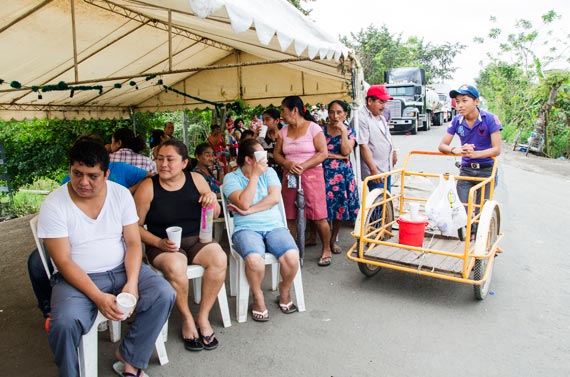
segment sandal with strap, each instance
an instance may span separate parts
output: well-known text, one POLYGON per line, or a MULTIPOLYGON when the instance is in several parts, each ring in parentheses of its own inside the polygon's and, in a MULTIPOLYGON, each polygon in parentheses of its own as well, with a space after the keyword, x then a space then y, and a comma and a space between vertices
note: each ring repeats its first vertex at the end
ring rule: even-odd
POLYGON ((288 302, 290 303, 284 304, 279 303, 279 307, 282 313, 286 314, 290 314, 298 311, 298 309, 294 303, 293 302, 293 301, 288 302))
POLYGON ((261 312, 261 311, 252 310, 251 313, 252 318, 254 321, 261 322, 267 322, 269 319, 269 313, 267 309, 265 309, 265 310, 261 312))
POLYGON ((122 361, 118 361, 113 364, 113 369, 118 376, 125 377, 150 377, 141 369, 137 369, 137 373, 135 374, 128 372, 125 371, 125 367, 123 362, 122 361))
POLYGON ((217 348, 219 344, 219 342, 215 336, 215 332, 208 336, 201 334, 200 330, 198 329, 199 334, 201 341, 202 344, 205 350, 213 350, 217 348))

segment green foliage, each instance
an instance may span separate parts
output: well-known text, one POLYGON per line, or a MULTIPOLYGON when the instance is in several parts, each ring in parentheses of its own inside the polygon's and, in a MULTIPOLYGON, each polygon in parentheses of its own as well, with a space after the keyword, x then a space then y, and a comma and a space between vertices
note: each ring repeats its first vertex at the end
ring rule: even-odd
POLYGON ((457 69, 453 65, 453 59, 464 46, 459 44, 445 43, 441 45, 436 45, 424 42, 423 38, 412 37, 404 41, 401 34, 392 35, 384 24, 379 30, 375 26, 371 25, 357 33, 351 33, 350 37, 346 36, 340 38, 344 44, 353 49, 363 67, 365 80, 371 84, 379 84, 384 82, 384 71, 391 68, 406 66, 413 66, 425 68, 428 82, 437 82, 452 78, 452 73, 457 69))
MULTIPOLYGON (((545 131, 545 155, 553 157, 570 157, 570 139, 569 130, 570 98, 569 94, 570 70, 546 70, 552 62, 564 60, 560 53, 567 50, 568 42, 558 40, 553 37, 552 30, 546 28, 561 18, 553 10, 542 16, 543 25, 535 29, 529 20, 518 20, 515 26, 518 31, 504 37, 500 28, 492 28, 487 37, 499 41, 500 52, 488 57, 492 60, 480 73, 477 84, 482 96, 487 99, 491 111, 497 114, 503 122, 504 127, 502 135, 505 140, 512 142, 522 128, 520 142, 525 143, 530 135, 541 121, 546 120, 545 131), (535 47, 541 43, 546 47, 553 42, 559 43, 546 50, 535 47)), ((485 38, 477 37, 478 41, 484 42, 485 38)), ((497 18, 492 18, 493 23, 497 18)))
POLYGON ((313 9, 306 9, 300 4, 303 2, 307 3, 316 0, 288 0, 289 2, 290 3, 298 9, 306 16, 310 14, 312 10, 313 9))

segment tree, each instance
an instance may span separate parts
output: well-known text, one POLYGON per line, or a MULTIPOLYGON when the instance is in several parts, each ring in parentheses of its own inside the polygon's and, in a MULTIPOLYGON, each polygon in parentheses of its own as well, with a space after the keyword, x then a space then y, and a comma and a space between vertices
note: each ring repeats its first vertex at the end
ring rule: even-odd
POLYGON ((307 3, 316 0, 288 0, 291 4, 301 11, 305 16, 307 16, 311 13, 312 9, 304 9, 302 5, 301 4, 302 2, 307 3))
POLYGON ((423 38, 411 37, 404 41, 402 39, 402 34, 391 34, 385 24, 379 29, 371 25, 357 33, 351 33, 350 37, 346 36, 340 39, 343 43, 354 50, 356 55, 363 67, 365 81, 374 84, 384 83, 384 71, 391 68, 406 66, 420 67, 425 69, 428 82, 442 81, 451 78, 453 73, 456 69, 453 65, 453 59, 464 46, 460 44, 446 43, 442 45, 436 45, 424 42, 423 38))
MULTIPOLYGON (((545 154, 570 154, 570 143, 566 137, 565 146, 561 144, 558 134, 567 135, 568 111, 567 97, 563 96, 562 101, 558 101, 559 90, 567 90, 570 79, 570 70, 550 70, 551 66, 562 63, 567 65, 570 61, 568 55, 569 47, 568 40, 557 37, 555 32, 556 24, 561 18, 553 9, 542 16, 542 24, 536 29, 529 20, 518 20, 515 24, 516 32, 504 36, 500 28, 495 27, 490 30, 486 39, 498 41, 499 53, 495 54, 488 53, 490 62, 481 73, 477 83, 483 95, 488 99, 493 111, 501 114, 506 125, 506 135, 511 134, 514 127, 526 129, 528 134, 532 130, 545 137, 545 154), (552 120, 562 123, 563 127, 558 123, 551 124, 552 120)), ((487 40, 479 36, 475 41, 481 43, 487 40)), ((496 17, 490 17, 493 23, 497 22, 496 17)))

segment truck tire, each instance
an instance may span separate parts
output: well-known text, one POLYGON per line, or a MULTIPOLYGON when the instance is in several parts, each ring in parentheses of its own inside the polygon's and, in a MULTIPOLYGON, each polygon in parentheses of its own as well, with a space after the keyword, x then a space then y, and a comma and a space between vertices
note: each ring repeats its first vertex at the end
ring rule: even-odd
POLYGON ((416 119, 414 122, 414 125, 411 131, 411 133, 412 135, 416 135, 418 132, 418 122, 419 122, 417 118, 416 119))
POLYGON ((425 131, 427 131, 431 129, 432 112, 427 112, 426 114, 425 121, 423 121, 423 126, 422 130, 425 131))
POLYGON ((441 112, 440 112, 436 114, 434 118, 434 124, 435 126, 439 126, 443 124, 443 115, 445 115, 441 112))

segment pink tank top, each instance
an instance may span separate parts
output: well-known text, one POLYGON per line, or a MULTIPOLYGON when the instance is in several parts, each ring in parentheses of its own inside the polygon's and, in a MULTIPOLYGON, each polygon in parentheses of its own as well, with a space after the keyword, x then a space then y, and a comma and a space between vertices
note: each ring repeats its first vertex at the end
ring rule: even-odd
MULTIPOLYGON (((283 141, 283 147, 282 149, 285 156, 288 160, 298 163, 304 162, 311 158, 316 152, 313 140, 316 135, 320 132, 323 132, 321 127, 317 123, 311 122, 305 135, 302 136, 296 139, 287 138, 288 126, 283 127, 279 132, 279 134, 283 141)), ((317 165, 321 167, 321 164, 317 165)))

